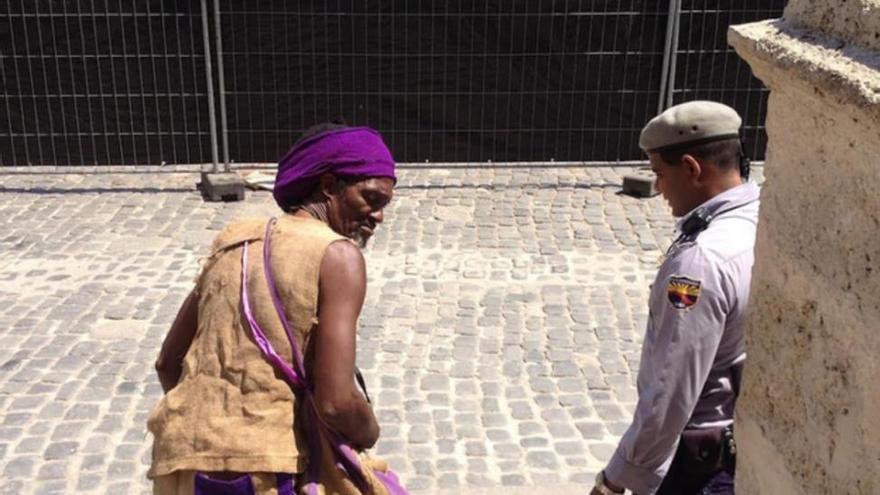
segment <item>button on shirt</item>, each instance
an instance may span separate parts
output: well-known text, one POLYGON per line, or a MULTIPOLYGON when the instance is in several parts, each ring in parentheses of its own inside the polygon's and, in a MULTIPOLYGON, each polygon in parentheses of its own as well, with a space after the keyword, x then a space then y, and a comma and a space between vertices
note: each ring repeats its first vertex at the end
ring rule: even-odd
MULTIPOLYGON (((631 425, 622 438, 605 472, 608 479, 640 495, 649 495, 657 490, 671 463, 682 431, 686 428, 703 428, 727 425, 733 422, 734 386, 731 377, 731 368, 745 360, 744 320, 749 291, 759 204, 759 187, 753 183, 747 183, 726 191, 701 205, 714 215, 706 229, 694 235, 683 235, 671 246, 652 286, 649 303, 650 310, 637 381, 639 398, 631 425)), ((692 212, 680 220, 676 227, 678 233, 692 212)))

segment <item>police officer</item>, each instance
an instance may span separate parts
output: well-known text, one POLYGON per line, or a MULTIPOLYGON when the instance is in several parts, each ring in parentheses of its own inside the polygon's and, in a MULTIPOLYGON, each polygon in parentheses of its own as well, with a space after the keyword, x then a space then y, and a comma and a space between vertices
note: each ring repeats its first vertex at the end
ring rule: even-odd
POLYGON ((732 433, 733 415, 745 353, 743 326, 749 290, 759 203, 759 187, 747 181, 749 169, 739 135, 741 119, 735 110, 716 102, 696 101, 671 107, 650 121, 642 131, 639 145, 648 154, 658 190, 668 202, 677 218, 675 241, 668 250, 651 289, 648 320, 637 383, 639 397, 633 420, 604 471, 600 472, 591 495, 623 493, 625 488, 638 495, 734 494, 735 447, 732 433))

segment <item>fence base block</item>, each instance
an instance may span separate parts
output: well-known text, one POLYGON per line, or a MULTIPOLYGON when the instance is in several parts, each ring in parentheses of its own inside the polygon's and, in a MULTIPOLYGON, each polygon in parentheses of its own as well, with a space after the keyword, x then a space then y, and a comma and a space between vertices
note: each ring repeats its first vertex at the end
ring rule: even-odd
POLYGON ((622 187, 622 193, 637 197, 651 197, 657 195, 658 193, 655 186, 655 177, 651 174, 640 174, 636 175, 628 175, 624 177, 622 187))
POLYGON ((226 202, 237 201, 245 200, 245 184, 241 177, 235 173, 206 173, 202 172, 201 181, 198 186, 202 194, 206 201, 222 201, 226 202))

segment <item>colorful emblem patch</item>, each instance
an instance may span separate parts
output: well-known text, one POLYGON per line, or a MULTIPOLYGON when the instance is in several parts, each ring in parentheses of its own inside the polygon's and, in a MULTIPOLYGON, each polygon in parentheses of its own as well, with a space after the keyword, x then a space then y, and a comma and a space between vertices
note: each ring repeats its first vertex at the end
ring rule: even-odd
POLYGON ((671 277, 667 285, 667 292, 670 303, 677 309, 685 309, 694 305, 697 301, 699 297, 701 288, 701 282, 684 277, 671 277))

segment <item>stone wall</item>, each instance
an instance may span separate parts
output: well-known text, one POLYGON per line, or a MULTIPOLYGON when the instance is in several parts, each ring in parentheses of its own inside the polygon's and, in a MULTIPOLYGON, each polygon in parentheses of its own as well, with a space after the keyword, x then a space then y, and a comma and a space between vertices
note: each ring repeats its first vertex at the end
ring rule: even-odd
POLYGON ((739 452, 738 494, 880 494, 880 293, 880 0, 790 0, 783 19, 731 27, 729 41, 771 91, 767 119, 769 141, 751 297, 748 334, 749 358, 737 420, 739 452))

